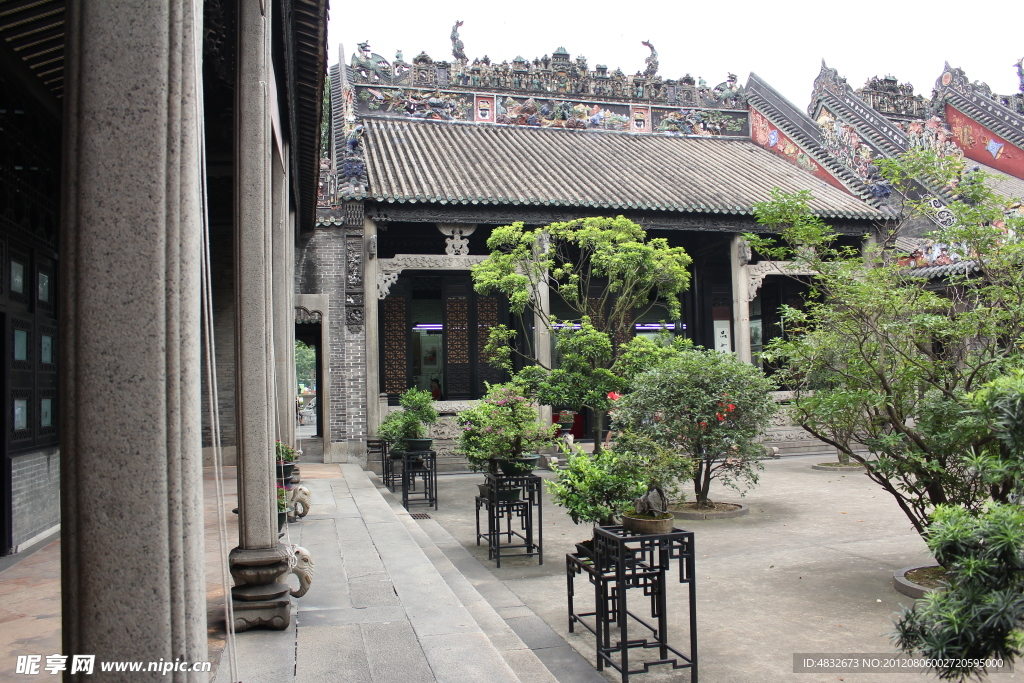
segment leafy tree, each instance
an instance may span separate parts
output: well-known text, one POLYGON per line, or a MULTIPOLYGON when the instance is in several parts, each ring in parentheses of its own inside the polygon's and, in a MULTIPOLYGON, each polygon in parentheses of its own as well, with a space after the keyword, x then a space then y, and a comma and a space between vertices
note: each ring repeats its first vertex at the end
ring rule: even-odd
POLYGON ((989 503, 977 514, 961 506, 938 505, 932 516, 926 540, 934 556, 947 571, 948 589, 933 592, 907 609, 897 623, 896 640, 901 649, 952 663, 935 669, 942 679, 963 680, 983 674, 984 668, 973 664, 968 660, 1000 658, 1010 663, 1024 651, 1024 536, 1024 514, 1019 505, 1020 468, 1024 455, 1024 371, 1017 370, 989 383, 969 397, 973 412, 995 438, 991 445, 1000 451, 999 455, 983 454, 975 458, 980 472, 997 481, 1013 477, 1016 489, 1010 497, 1014 504, 989 503))
POLYGON ((895 641, 900 650, 919 654, 942 664, 933 668, 942 680, 964 681, 974 677, 981 678, 985 670, 980 661, 999 658, 1010 664, 1024 651, 1024 631, 1021 627, 1024 616, 1024 511, 1017 505, 990 503, 977 514, 959 506, 939 505, 933 513, 926 540, 937 561, 947 569, 949 588, 933 591, 904 611, 896 626, 895 641))
POLYGON ((602 425, 611 403, 609 393, 624 389, 624 377, 617 365, 623 344, 633 336, 633 319, 656 306, 663 307, 670 321, 681 316, 678 295, 688 287, 690 259, 682 248, 670 247, 664 238, 648 239, 643 228, 621 216, 616 218, 585 218, 527 230, 521 222, 495 229, 487 242, 491 255, 473 269, 475 288, 481 295, 499 291, 509 297, 512 312, 521 315, 530 310, 535 324, 551 331, 560 363, 557 368, 542 364, 528 334, 515 347, 516 331, 504 325, 493 328, 486 351, 494 364, 512 372, 512 353, 518 353, 531 363, 516 378, 544 404, 589 408, 595 413, 594 430, 595 447, 599 449, 602 425), (540 304, 545 288, 573 311, 573 317, 564 321, 548 314, 540 304))
POLYGON ((970 408, 968 396, 984 383, 1020 364, 1024 327, 1024 247, 1019 239, 1024 220, 1008 210, 1008 201, 992 192, 983 173, 964 173, 963 162, 919 152, 878 162, 900 196, 899 213, 879 245, 863 250, 842 246, 836 233, 808 209, 808 193, 789 195, 776 191, 771 201, 756 206, 758 221, 781 234, 781 240, 751 234, 746 237, 761 255, 777 260, 788 260, 815 274, 804 309, 784 308, 782 318, 787 334, 770 342, 761 358, 777 366, 779 379, 796 392, 790 413, 797 424, 852 459, 865 464, 868 476, 892 495, 919 533, 927 529, 929 514, 939 505, 957 505, 978 512, 987 500, 1006 501, 1012 490, 1011 471, 989 467, 983 477, 976 459, 998 456, 993 438, 970 408), (890 247, 909 223, 926 219, 933 210, 925 200, 913 199, 919 178, 957 197, 948 204, 956 223, 933 234, 936 240, 968 258, 961 267, 949 269, 943 289, 930 288, 890 247))
POLYGON ((297 339, 295 342, 295 354, 296 376, 298 382, 306 383, 310 387, 314 386, 316 381, 316 353, 314 348, 297 339))
POLYGON ((617 402, 613 417, 615 426, 629 432, 644 436, 675 453, 682 453, 693 461, 692 479, 698 507, 713 507, 708 495, 711 481, 716 479, 742 493, 757 482, 763 450, 758 440, 776 409, 771 393, 775 384, 759 369, 728 354, 706 349, 681 347, 659 364, 635 378, 633 390, 617 402))

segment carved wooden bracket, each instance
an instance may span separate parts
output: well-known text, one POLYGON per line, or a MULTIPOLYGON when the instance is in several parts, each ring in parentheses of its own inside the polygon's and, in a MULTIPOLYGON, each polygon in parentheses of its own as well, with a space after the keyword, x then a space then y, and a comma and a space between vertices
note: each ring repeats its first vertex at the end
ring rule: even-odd
POLYGON ((387 297, 391 287, 397 279, 400 273, 405 270, 469 270, 472 266, 485 260, 488 257, 481 255, 418 255, 398 254, 392 259, 378 259, 379 271, 377 286, 378 299, 383 299, 387 297))
POLYGON ((755 264, 744 266, 748 279, 747 300, 752 301, 762 285, 764 278, 769 275, 779 274, 788 275, 814 275, 815 273, 809 270, 796 267, 789 261, 762 261, 755 264))

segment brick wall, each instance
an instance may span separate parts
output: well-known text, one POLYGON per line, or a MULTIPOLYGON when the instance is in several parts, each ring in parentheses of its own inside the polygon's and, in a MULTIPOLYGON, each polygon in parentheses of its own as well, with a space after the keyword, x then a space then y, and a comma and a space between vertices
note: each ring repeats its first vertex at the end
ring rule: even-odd
POLYGON ((359 297, 355 301, 362 302, 362 230, 358 229, 328 225, 317 227, 312 234, 301 239, 296 252, 296 294, 323 294, 329 296, 328 364, 330 376, 330 400, 329 414, 331 442, 342 443, 352 439, 365 439, 367 422, 365 352, 365 331, 362 325, 349 325, 346 318, 347 297, 359 297))
POLYGON ((13 544, 17 546, 60 523, 60 458, 58 449, 46 449, 12 457, 13 544))

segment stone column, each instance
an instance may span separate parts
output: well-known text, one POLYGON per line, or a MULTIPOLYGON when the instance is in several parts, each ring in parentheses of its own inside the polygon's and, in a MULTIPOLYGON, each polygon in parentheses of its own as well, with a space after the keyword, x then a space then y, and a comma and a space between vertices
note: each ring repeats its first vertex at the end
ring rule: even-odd
POLYGON ((287 144, 284 151, 274 155, 272 173, 273 195, 272 240, 272 265, 273 283, 272 287, 276 400, 278 436, 282 441, 294 447, 296 443, 295 393, 296 387, 292 375, 294 371, 294 281, 293 274, 294 252, 294 240, 290 239, 288 201, 287 144))
MULTIPOLYGON (((536 358, 542 366, 550 368, 552 364, 552 351, 551 334, 548 327, 535 317, 534 343, 536 347, 536 358)), ((546 283, 542 283, 538 291, 539 307, 546 315, 550 315, 550 291, 546 283)), ((540 419, 543 424, 548 425, 552 423, 552 406, 548 405, 540 407, 540 419)))
POLYGON ((376 438, 376 430, 384 416, 381 412, 379 396, 381 390, 379 368, 379 317, 380 303, 377 290, 380 270, 377 258, 377 227, 374 221, 367 217, 364 221, 363 236, 366 257, 365 261, 363 282, 364 300, 364 311, 367 424, 367 437, 376 438))
POLYGON ((732 277, 734 346, 737 357, 748 363, 752 362, 750 339, 749 286, 747 272, 747 264, 750 258, 749 247, 741 234, 737 234, 732 237, 730 248, 730 260, 732 277))
POLYGON ((274 465, 274 379, 271 245, 272 227, 272 154, 271 106, 277 106, 270 98, 270 2, 262 14, 260 0, 239 0, 237 20, 238 36, 235 99, 235 319, 237 463, 239 518, 239 546, 231 551, 230 564, 235 586, 232 590, 236 630, 243 630, 257 626, 285 629, 290 621, 290 601, 287 586, 275 580, 287 567, 285 549, 278 543, 275 470, 274 465))
MULTIPOLYGON (((66 20, 63 187, 61 241, 61 332, 62 634, 64 655, 95 655, 97 660, 206 661, 207 653, 200 419, 200 288, 202 225, 200 80, 202 5, 191 0, 144 3, 111 0, 104 2, 68 2, 66 20)), ((207 674, 175 673, 168 681, 207 681, 207 674)), ((109 673, 102 679, 123 682, 137 676, 109 673)), ((65 681, 93 680, 94 676, 67 673, 65 681)))

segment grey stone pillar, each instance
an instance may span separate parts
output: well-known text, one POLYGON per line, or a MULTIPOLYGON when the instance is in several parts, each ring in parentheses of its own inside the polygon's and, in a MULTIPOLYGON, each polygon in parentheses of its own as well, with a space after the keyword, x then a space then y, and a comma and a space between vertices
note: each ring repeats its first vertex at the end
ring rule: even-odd
MULTIPOLYGON (((189 0, 149 3, 81 0, 67 4, 61 257, 61 323, 62 631, 64 655, 95 655, 98 661, 207 660, 200 420, 200 249, 202 244, 199 50, 202 22, 202 6, 189 0)), ((175 672, 168 681, 206 681, 207 674, 175 672)), ((104 681, 137 680, 137 674, 106 673, 104 681)), ((94 676, 67 673, 65 680, 92 680, 94 676)))
POLYGON ((261 0, 239 0, 237 17, 238 37, 235 95, 235 312, 237 463, 239 518, 239 546, 230 553, 236 630, 243 630, 257 626, 285 629, 290 621, 290 601, 287 586, 275 580, 287 568, 287 553, 278 542, 274 450, 275 421, 272 286, 272 162, 274 154, 271 126, 270 78, 270 3, 266 4, 266 16, 261 11, 261 0))
POLYGON ((274 349, 276 385, 276 405, 278 436, 282 441, 294 447, 296 443, 295 428, 295 403, 296 385, 293 377, 294 369, 294 282, 293 274, 294 254, 294 240, 288 238, 295 233, 290 232, 290 217, 288 209, 288 154, 287 149, 274 156, 272 174, 273 191, 272 260, 273 283, 272 290, 274 328, 274 349))
MULTIPOLYGON (((536 347, 536 358, 542 366, 550 368, 552 364, 552 352, 551 333, 547 326, 539 320, 535 320, 534 343, 536 347)), ((550 316, 550 290, 546 284, 542 283, 539 288, 538 295, 538 306, 545 316, 550 316)), ((549 425, 552 421, 552 406, 547 405, 540 408, 540 419, 542 424, 549 425)))
POLYGON ((747 264, 750 258, 748 245, 740 234, 735 234, 732 239, 730 246, 730 260, 732 277, 734 346, 735 351, 738 358, 748 363, 752 362, 750 338, 750 317, 749 308, 750 302, 747 264))
POLYGON ((372 438, 376 436, 376 430, 385 416, 381 414, 379 395, 381 390, 379 370, 379 319, 380 301, 378 297, 379 267, 376 247, 378 231, 375 222, 369 218, 364 218, 363 237, 366 257, 363 278, 365 334, 366 399, 367 403, 367 435, 372 438))

